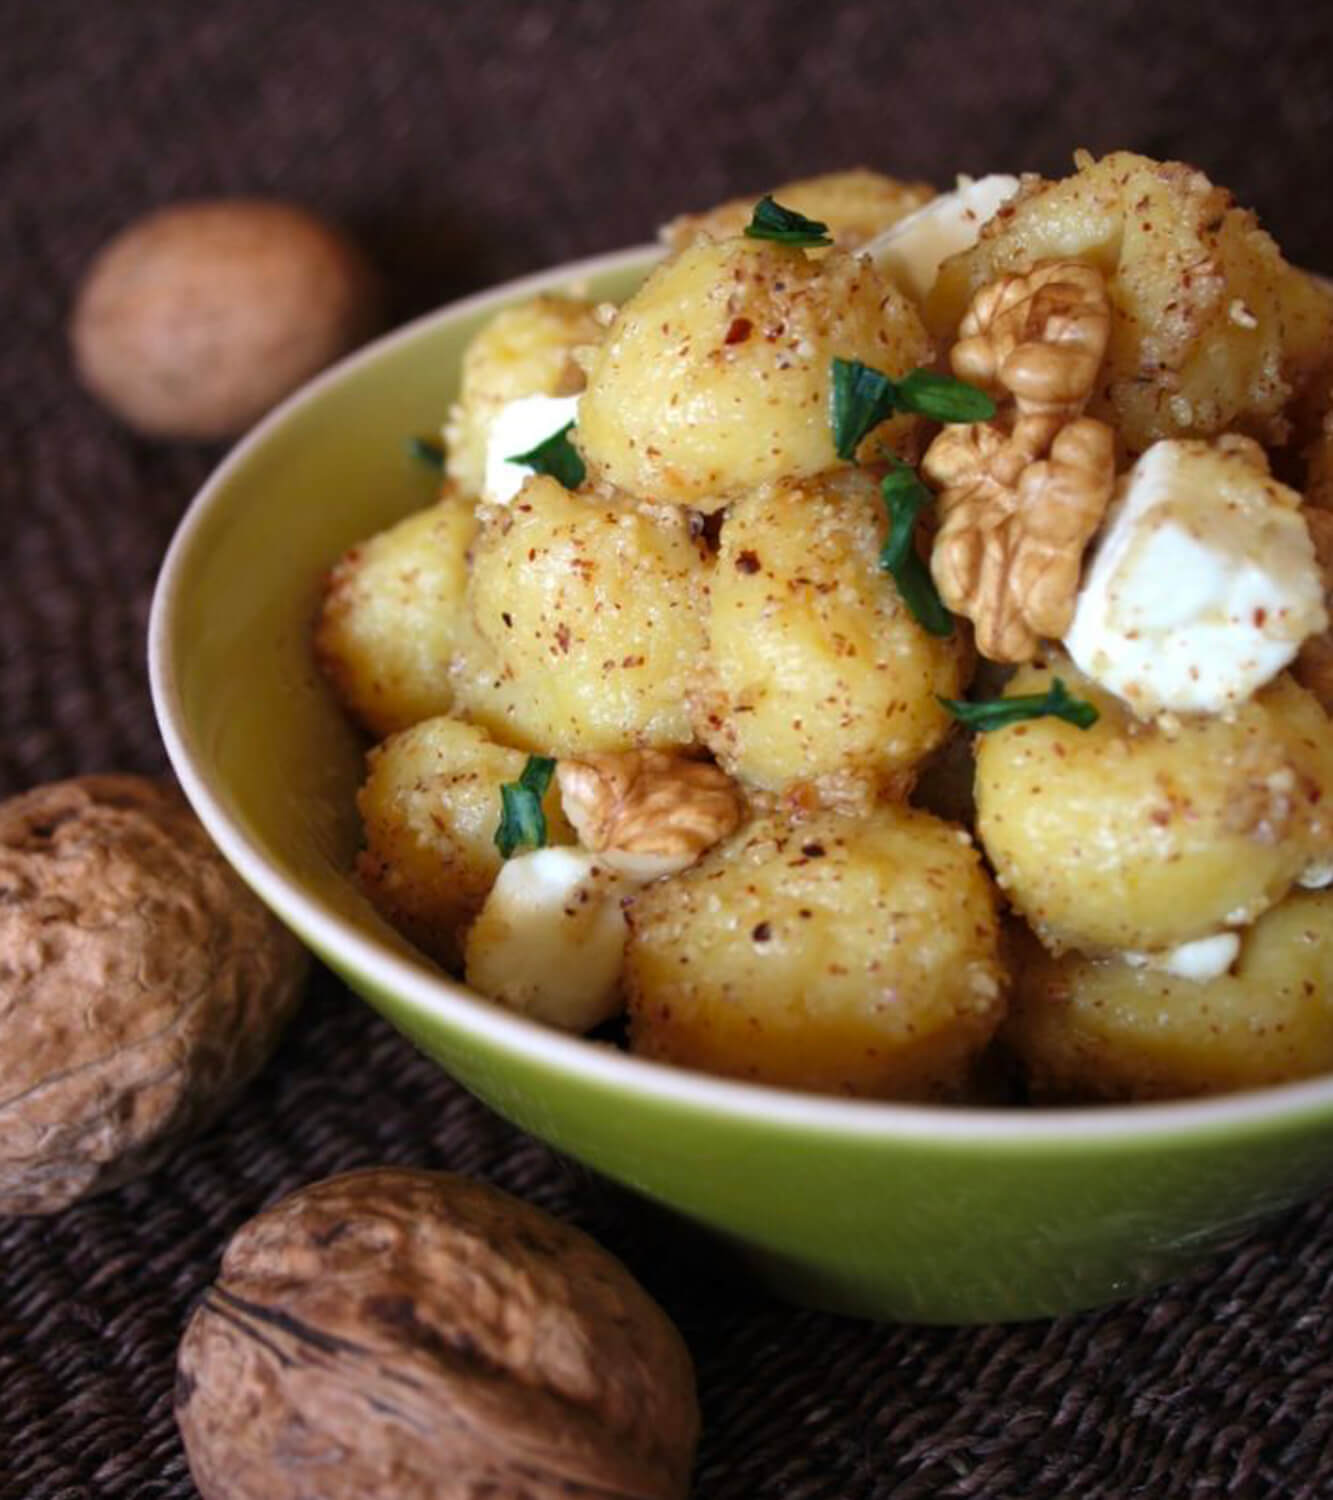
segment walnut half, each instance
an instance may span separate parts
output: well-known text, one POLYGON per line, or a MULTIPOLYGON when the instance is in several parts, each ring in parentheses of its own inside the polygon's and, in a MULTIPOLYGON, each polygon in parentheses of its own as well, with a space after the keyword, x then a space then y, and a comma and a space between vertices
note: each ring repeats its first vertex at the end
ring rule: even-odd
POLYGON ((949 426, 932 442, 921 472, 941 491, 938 507, 942 522, 933 545, 931 571, 946 606, 973 621, 980 654, 996 662, 1030 661, 1042 637, 1059 638, 1072 620, 1084 549, 1101 522, 1114 485, 1114 434, 1104 423, 1082 416, 1106 349, 1111 317, 1104 282, 1098 270, 1077 262, 1050 261, 1023 275, 1005 276, 979 291, 963 320, 950 358, 955 374, 998 394, 1002 404, 993 423, 949 426))
POLYGON ((1020 416, 1043 414, 1067 420, 1081 413, 1089 397, 1106 350, 1110 326, 1110 307, 1103 277, 1096 268, 1074 261, 1044 261, 1026 275, 1007 275, 979 290, 959 326, 959 337, 949 356, 954 373, 960 378, 1012 396, 1020 416))
POLYGON ((946 605, 974 620, 978 651, 992 661, 1020 662, 1032 659, 1040 638, 1060 639, 1072 620, 1084 548, 1101 521, 1114 485, 1114 438, 1110 428, 1092 418, 1080 418, 1061 427, 1043 459, 991 427, 945 429, 927 454, 922 473, 943 487, 938 504, 942 520, 931 558, 932 575, 946 605))
POLYGON ((664 871, 683 869, 739 825, 741 810, 739 795, 732 779, 713 764, 657 750, 637 750, 623 753, 610 752, 560 760, 556 772, 565 813, 586 850, 607 854, 607 862, 614 864, 629 856, 632 865, 643 859, 664 861, 664 871))

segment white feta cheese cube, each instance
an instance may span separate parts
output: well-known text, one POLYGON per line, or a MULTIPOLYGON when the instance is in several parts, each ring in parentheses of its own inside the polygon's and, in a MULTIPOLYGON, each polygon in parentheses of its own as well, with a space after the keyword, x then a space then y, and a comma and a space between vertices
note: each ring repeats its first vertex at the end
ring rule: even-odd
POLYGON ((582 1032, 615 1014, 619 1006, 619 982, 627 929, 619 898, 631 887, 596 854, 568 847, 548 847, 518 854, 505 862, 482 910, 467 936, 464 974, 469 985, 514 1010, 563 1029, 582 1032))
POLYGON ((515 456, 527 453, 577 419, 579 396, 532 395, 514 400, 503 406, 493 419, 488 432, 485 474, 482 498, 491 504, 508 504, 534 470, 529 466, 513 462, 515 456))
POLYGON ((868 257, 910 295, 920 301, 930 292, 943 261, 975 244, 982 227, 1019 188, 1019 179, 1010 175, 994 174, 975 180, 960 175, 955 192, 940 195, 867 243, 858 253, 868 257))
POLYGON ((1322 578, 1296 493, 1269 476, 1261 450, 1246 439, 1222 438, 1217 444, 1175 439, 1154 444, 1121 480, 1082 587, 1065 644, 1080 671, 1127 702, 1143 718, 1166 711, 1218 713, 1243 703, 1294 659, 1303 640, 1327 627, 1322 578))

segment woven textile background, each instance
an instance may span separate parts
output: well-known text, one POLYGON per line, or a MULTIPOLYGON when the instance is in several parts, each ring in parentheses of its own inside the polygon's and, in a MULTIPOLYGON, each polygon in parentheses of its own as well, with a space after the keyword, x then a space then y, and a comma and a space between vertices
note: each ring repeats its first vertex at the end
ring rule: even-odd
MULTIPOLYGON (((129 218, 178 196, 265 192, 293 198, 344 222, 388 276, 395 319, 544 264, 647 238, 665 216, 794 176, 858 162, 947 184, 956 170, 1063 169, 1073 148, 1125 145, 1197 162, 1256 208, 1295 260, 1333 274, 1333 12, 1326 1, 1200 6, 1131 0, 1032 7, 971 0, 797 5, 778 0, 619 0, 340 0, 302 5, 285 0, 2 0, 0 31, 0 796, 77 771, 163 767, 146 688, 144 632, 154 574, 175 523, 221 450, 137 440, 96 408, 72 382, 63 332, 73 287, 97 245, 129 218)), ((169 1409, 174 1351, 184 1319, 233 1228, 275 1196, 340 1168, 382 1162, 446 1166, 485 1176, 583 1225, 623 1257, 679 1322, 697 1361, 705 1423, 695 1485, 699 1500, 1084 1500, 1333 1495, 1333 1196, 1273 1224, 1230 1254, 1151 1298, 1060 1322, 961 1331, 877 1326, 789 1309, 744 1286, 721 1285, 673 1229, 515 1131, 474 1102, 328 976, 320 976, 279 1054, 226 1120, 151 1178, 44 1222, 0 1221, 0 1498, 22 1500, 193 1496, 169 1409)))

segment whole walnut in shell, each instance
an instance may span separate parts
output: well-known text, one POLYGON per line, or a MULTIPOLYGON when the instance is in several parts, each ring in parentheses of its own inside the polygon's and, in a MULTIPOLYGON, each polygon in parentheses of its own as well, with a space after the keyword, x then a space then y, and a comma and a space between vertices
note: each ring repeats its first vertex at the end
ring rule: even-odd
POLYGON ((295 205, 258 199, 225 199, 172 205, 131 224, 102 249, 86 275, 72 316, 71 337, 77 370, 86 387, 132 428, 152 436, 206 439, 236 436, 303 382, 367 337, 379 323, 379 282, 359 250, 339 231, 295 205))
POLYGON ((686 1494, 698 1423, 692 1364, 677 1330, 622 1265, 583 1233, 491 1187, 451 1174, 386 1168, 349 1173, 303 1189, 242 1226, 225 1251, 219 1279, 204 1295, 184 1335, 178 1358, 176 1412, 194 1479, 204 1500, 353 1500, 555 1500, 678 1500, 686 1494))
POLYGON ((136 776, 104 775, 47 784, 0 804, 0 1214, 45 1214, 155 1168, 181 1138, 211 1121, 267 1058, 299 997, 306 953, 232 872, 176 790, 136 776))

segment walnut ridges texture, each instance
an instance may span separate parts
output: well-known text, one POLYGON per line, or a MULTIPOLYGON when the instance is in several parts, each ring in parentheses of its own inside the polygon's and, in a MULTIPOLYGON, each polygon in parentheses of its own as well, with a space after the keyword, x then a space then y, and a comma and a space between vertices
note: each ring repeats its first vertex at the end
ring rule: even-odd
POLYGON ((45 785, 0 804, 0 1214, 48 1213, 156 1167, 180 1138, 208 1123, 265 1060, 300 994, 305 952, 230 870, 178 792, 140 777, 104 775, 45 785))
POLYGON ((692 1364, 676 1329, 619 1262, 582 1233, 484 1184, 448 1174, 385 1168, 348 1174, 305 1188, 241 1227, 226 1250, 219 1278, 193 1314, 179 1350, 176 1411, 194 1479, 204 1500, 364 1500, 554 1500, 678 1500, 686 1494, 698 1423, 692 1364))
POLYGON ((1033 659, 1041 637, 1059 638, 1072 620, 1084 549, 1101 522, 1114 485, 1114 432, 1102 422, 1081 416, 1101 366, 1109 335, 1110 305, 1101 272, 1076 261, 1044 261, 1026 275, 1008 275, 980 289, 964 317, 949 358, 955 374, 998 395, 1001 408, 994 422, 946 427, 933 442, 922 463, 922 473, 941 490, 938 510, 943 521, 933 544, 931 571, 945 604, 973 621, 978 651, 992 661, 1019 663, 1033 659))
POLYGON ((734 830, 740 821, 741 805, 736 783, 715 765, 666 752, 651 749, 590 754, 559 760, 556 771, 565 810, 585 849, 677 857, 690 862, 734 830))
POLYGON ((942 520, 932 553, 931 571, 946 605, 974 621, 978 651, 993 662, 1024 662, 1035 656, 1041 636, 1060 639, 1073 617, 1084 549, 1101 521, 1114 488, 1114 436, 1109 426, 1087 417, 1054 428, 1055 436, 1042 457, 1046 417, 1025 417, 1008 436, 990 423, 948 427, 937 437, 923 461, 922 473, 940 488, 938 507, 942 520))

